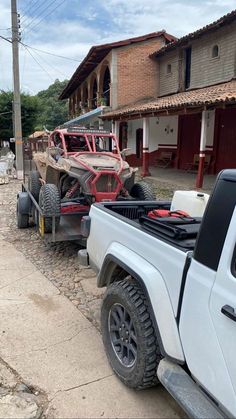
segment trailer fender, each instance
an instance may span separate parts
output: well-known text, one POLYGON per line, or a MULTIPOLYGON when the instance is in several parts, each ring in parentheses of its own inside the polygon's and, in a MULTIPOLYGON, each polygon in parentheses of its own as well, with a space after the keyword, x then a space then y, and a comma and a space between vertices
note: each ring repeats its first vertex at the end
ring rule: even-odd
POLYGON ((28 193, 29 192, 19 192, 17 196, 17 200, 18 208, 19 213, 23 215, 23 214, 27 214, 29 215, 31 211, 31 202, 30 197, 28 193))
POLYGON ((158 269, 134 252, 119 243, 113 242, 107 250, 103 264, 98 277, 98 287, 103 287, 108 285, 118 279, 122 279, 129 274, 138 281, 142 287, 144 291, 151 310, 153 314, 153 318, 156 329, 157 336, 163 356, 166 356, 178 363, 184 363, 185 360, 182 347, 176 320, 174 314, 169 294, 162 276, 158 269))

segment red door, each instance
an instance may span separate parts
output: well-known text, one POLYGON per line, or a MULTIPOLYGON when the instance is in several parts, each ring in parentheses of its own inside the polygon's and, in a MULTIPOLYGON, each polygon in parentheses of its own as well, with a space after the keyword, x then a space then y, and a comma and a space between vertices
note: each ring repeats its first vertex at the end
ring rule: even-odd
POLYGON ((193 162, 194 154, 199 154, 200 145, 201 123, 201 114, 193 114, 189 115, 181 115, 179 118, 178 146, 178 169, 185 169, 189 164, 193 162))
POLYGON ((225 168, 236 168, 236 122, 235 124, 236 116, 236 109, 229 109, 225 110, 216 110, 216 131, 215 138, 216 154, 216 158, 215 169, 216 173, 225 168))

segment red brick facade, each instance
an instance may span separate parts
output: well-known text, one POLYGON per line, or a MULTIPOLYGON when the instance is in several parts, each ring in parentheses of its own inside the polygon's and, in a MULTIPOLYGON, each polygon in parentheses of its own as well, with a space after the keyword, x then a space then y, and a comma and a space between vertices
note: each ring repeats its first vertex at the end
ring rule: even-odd
POLYGON ((160 48, 164 45, 164 41, 163 37, 159 37, 159 38, 121 48, 117 50, 117 107, 119 107, 136 102, 141 99, 157 97, 158 91, 158 65, 157 61, 149 59, 149 55, 160 48))

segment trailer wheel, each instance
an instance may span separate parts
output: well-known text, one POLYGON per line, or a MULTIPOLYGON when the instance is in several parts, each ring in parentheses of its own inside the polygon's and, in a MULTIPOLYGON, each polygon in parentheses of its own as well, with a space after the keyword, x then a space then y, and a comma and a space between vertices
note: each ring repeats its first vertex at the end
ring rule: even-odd
POLYGON ((39 198, 39 195, 41 187, 42 186, 40 180, 39 181, 40 176, 38 171, 31 171, 29 174, 28 182, 28 186, 29 190, 37 202, 38 202, 39 198))
POLYGON ((17 201, 17 227, 20 229, 27 228, 29 225, 29 215, 27 214, 22 214, 20 213, 18 199, 17 201))
POLYGON ((134 184, 131 189, 130 194, 133 197, 140 200, 155 200, 156 198, 152 189, 146 182, 140 182, 134 184))
POLYGON ((103 341, 108 359, 113 370, 118 376, 127 386, 138 389, 144 389, 156 385, 158 381, 156 373, 158 365, 161 359, 160 351, 149 310, 148 304, 144 294, 140 286, 133 280, 126 279, 112 283, 108 288, 104 296, 101 312, 101 325, 103 341))
MULTIPOLYGON (((45 233, 50 233, 52 232, 53 222, 52 216, 55 214, 60 214, 61 205, 60 194, 58 189, 56 185, 52 184, 45 184, 41 187, 39 197, 39 205, 45 217, 44 228, 45 233)), ((55 217, 55 229, 56 231, 58 227, 60 222, 60 216, 56 216, 58 217, 55 217)))

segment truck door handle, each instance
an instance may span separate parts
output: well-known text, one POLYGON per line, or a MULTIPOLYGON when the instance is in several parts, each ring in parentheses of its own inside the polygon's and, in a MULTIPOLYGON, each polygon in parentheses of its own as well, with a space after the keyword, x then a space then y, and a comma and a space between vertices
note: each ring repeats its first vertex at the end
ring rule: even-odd
POLYGON ((221 309, 221 312, 226 316, 232 320, 236 322, 236 313, 233 307, 232 307, 228 305, 224 305, 221 309))

